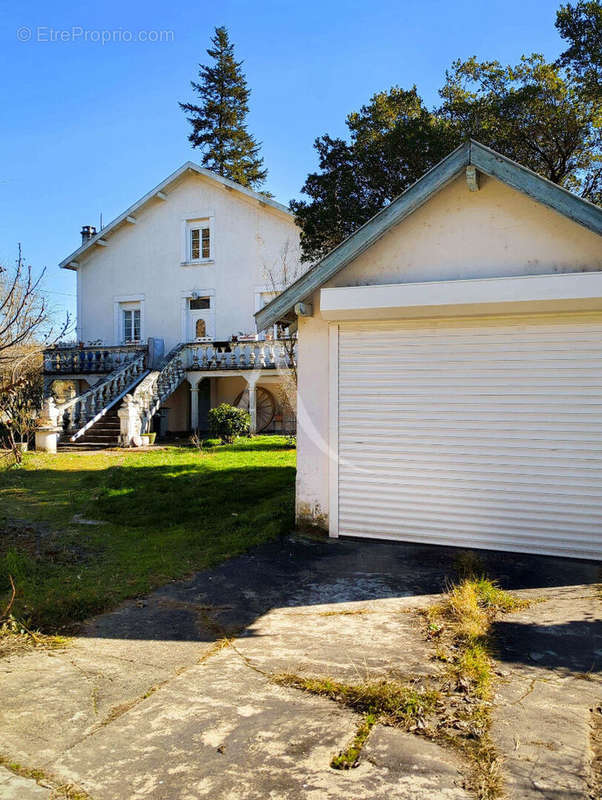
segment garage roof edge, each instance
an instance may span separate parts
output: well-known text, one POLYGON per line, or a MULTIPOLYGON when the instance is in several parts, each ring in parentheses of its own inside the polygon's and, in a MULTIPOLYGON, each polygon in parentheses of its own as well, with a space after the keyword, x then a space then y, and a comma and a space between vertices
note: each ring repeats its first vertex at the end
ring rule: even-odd
POLYGON ((473 140, 469 140, 454 150, 397 198, 336 247, 276 298, 255 314, 257 329, 262 330, 290 315, 296 303, 301 302, 367 249, 393 227, 419 208, 453 179, 468 165, 474 165, 480 171, 503 182, 598 234, 602 236, 602 209, 495 151, 473 140))

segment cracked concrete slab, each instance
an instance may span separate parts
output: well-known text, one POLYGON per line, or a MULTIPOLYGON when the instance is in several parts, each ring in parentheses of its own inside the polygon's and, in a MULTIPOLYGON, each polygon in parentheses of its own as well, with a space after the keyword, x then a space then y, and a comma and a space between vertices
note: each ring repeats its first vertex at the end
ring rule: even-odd
POLYGON ((592 768, 592 753, 590 748, 592 711, 602 700, 602 601, 597 591, 588 586, 555 588, 546 600, 496 623, 496 635, 503 676, 496 693, 492 733, 505 758, 504 769, 509 795, 524 800, 556 799, 575 800, 587 797, 592 768))
POLYGON ((405 747, 402 731, 389 730, 376 741, 358 769, 343 772, 330 769, 330 758, 349 743, 357 725, 357 715, 326 700, 272 684, 262 675, 250 669, 234 651, 228 648, 208 661, 185 672, 108 729, 95 734, 93 743, 77 745, 56 763, 57 771, 74 776, 98 800, 152 798, 156 800, 211 798, 259 800, 268 797, 325 799, 352 796, 399 800, 438 797, 462 800, 468 796, 461 787, 462 778, 458 762, 436 745, 427 742, 428 754, 421 752, 415 769, 407 771, 411 756, 401 757, 405 747))
MULTIPOLYGON (((291 671, 349 681, 385 675, 426 680, 439 669, 422 634, 419 611, 454 580, 454 549, 392 543, 287 539, 261 547, 183 582, 169 584, 142 600, 132 601, 89 622, 72 646, 61 652, 37 651, 0 660, 0 750, 27 766, 47 769, 64 781, 80 784, 94 800, 232 798, 333 798, 464 799, 466 767, 454 753, 420 737, 377 725, 369 736, 358 768, 343 772, 330 769, 330 760, 352 740, 359 717, 329 701, 272 684, 264 673, 291 671), (216 640, 236 633, 235 648, 217 649, 216 640)), ((546 593, 548 601, 506 619, 498 631, 501 681, 493 729, 506 758, 507 779, 515 797, 576 798, 572 783, 552 778, 554 770, 578 775, 575 791, 583 791, 588 758, 582 723, 597 689, 601 658, 588 649, 599 610, 591 587, 598 578, 598 565, 500 553, 480 553, 484 572, 499 578, 504 587, 546 593), (548 782, 536 796, 525 793, 528 780, 537 783, 543 775, 548 782), (589 679, 578 675, 583 659, 594 654, 589 679), (529 733, 517 748, 513 735, 519 729, 529 733), (559 741, 559 748, 537 744, 535 734, 543 741, 559 741), (535 677, 537 690, 522 697, 535 677), (546 736, 537 720, 547 720, 546 736)))
POLYGON ((60 651, 32 651, 0 660, 0 752, 6 752, 18 762, 40 766, 52 765, 58 755, 92 733, 111 715, 175 675, 178 671, 196 662, 211 645, 211 636, 206 633, 207 642, 154 642, 150 647, 149 642, 78 637, 71 645, 60 651))

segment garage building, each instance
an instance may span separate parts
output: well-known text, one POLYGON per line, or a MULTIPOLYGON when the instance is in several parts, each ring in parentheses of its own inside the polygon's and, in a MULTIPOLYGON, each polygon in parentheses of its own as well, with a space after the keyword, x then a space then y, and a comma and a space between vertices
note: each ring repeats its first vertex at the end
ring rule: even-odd
POLYGON ((297 521, 327 527, 331 536, 367 537, 602 559, 602 210, 474 141, 457 149, 256 315, 259 329, 297 316, 299 343, 297 521))

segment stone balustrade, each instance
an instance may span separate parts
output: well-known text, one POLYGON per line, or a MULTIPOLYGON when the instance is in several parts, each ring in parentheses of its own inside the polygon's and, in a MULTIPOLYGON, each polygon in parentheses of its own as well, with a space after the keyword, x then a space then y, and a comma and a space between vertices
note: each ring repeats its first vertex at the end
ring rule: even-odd
POLYGON ((182 359, 186 370, 243 370, 287 368, 291 367, 290 358, 291 346, 296 354, 296 342, 290 339, 276 339, 261 341, 209 342, 186 344, 182 352, 182 359))
POLYGON ((185 369, 182 357, 185 346, 180 345, 168 354, 160 370, 150 372, 138 385, 132 393, 125 396, 122 406, 118 412, 120 420, 120 441, 123 446, 140 445, 141 441, 141 434, 149 431, 153 415, 157 412, 163 402, 175 391, 185 378, 185 369))
POLYGON ((97 416, 106 411, 132 387, 144 371, 145 354, 141 352, 139 355, 82 394, 62 404, 56 406, 57 424, 61 425, 64 432, 74 439, 81 435, 97 416))
POLYGON ((144 345, 138 344, 111 346, 65 347, 55 346, 44 351, 44 371, 46 375, 58 375, 86 373, 110 373, 139 357, 146 349, 144 345))

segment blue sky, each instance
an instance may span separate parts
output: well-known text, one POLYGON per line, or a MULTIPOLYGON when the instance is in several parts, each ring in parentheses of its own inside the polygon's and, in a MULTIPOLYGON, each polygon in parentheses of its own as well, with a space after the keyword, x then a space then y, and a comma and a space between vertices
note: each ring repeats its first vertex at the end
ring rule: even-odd
POLYGON ((252 91, 249 129, 261 142, 269 175, 266 187, 285 204, 298 194, 307 173, 316 166, 312 143, 320 133, 345 134, 345 114, 360 107, 375 92, 397 84, 406 88, 415 83, 429 106, 435 104, 445 70, 455 58, 479 57, 511 63, 527 52, 542 52, 552 60, 563 48, 553 24, 560 0, 411 0, 356 2, 304 0, 300 3, 224 0, 218 3, 146 0, 87 2, 0 1, 0 264, 15 259, 17 241, 34 268, 48 267, 45 286, 55 307, 74 309, 75 275, 58 269, 57 263, 78 245, 81 224, 98 224, 101 211, 105 224, 188 159, 199 160, 187 141, 188 124, 176 101, 191 99, 189 80, 194 79, 215 25, 227 25, 252 91), (164 42, 134 42, 125 40, 141 31, 169 31, 164 42), (96 42, 102 31, 119 31, 122 41, 96 42))

